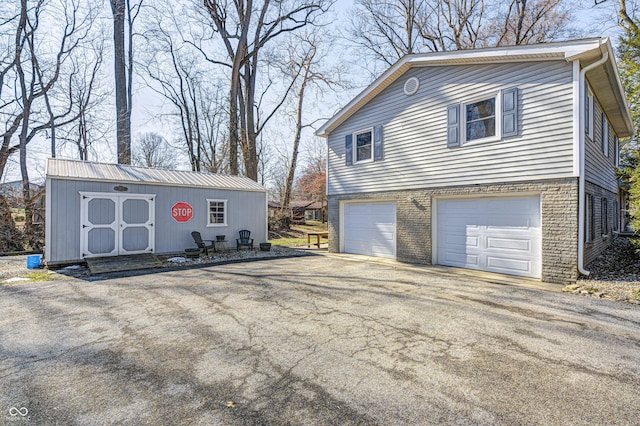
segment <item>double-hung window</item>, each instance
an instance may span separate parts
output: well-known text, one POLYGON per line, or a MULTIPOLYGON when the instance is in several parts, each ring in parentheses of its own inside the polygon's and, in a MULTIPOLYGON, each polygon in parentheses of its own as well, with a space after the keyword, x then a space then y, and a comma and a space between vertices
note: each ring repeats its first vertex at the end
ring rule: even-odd
POLYGON ((594 196, 591 194, 585 194, 586 202, 586 213, 584 218, 585 220, 585 229, 584 236, 585 242, 592 242, 595 238, 595 226, 594 203, 594 196))
POLYGON ((608 199, 603 197, 601 200, 601 225, 602 237, 604 238, 608 236, 609 232, 608 209, 608 199))
POLYGON ((350 166, 359 163, 379 162, 384 160, 383 125, 376 125, 371 128, 352 133, 345 135, 345 165, 350 166))
POLYGON ((604 155, 608 157, 609 155, 609 124, 603 111, 601 114, 601 149, 604 155))
POLYGON ((208 211, 207 218, 207 226, 227 226, 227 200, 215 199, 208 199, 207 202, 208 211))
POLYGON ((464 104, 465 134, 465 141, 471 141, 494 137, 499 137, 499 128, 497 124, 497 103, 500 101, 498 96, 491 97, 464 104))
POLYGON ((519 135, 519 91, 517 87, 511 87, 480 97, 456 104, 447 106, 446 115, 446 141, 449 148, 464 146, 468 142, 490 142, 502 140, 519 135))
POLYGON ((372 130, 370 129, 365 131, 355 133, 355 156, 356 162, 368 161, 372 160, 372 130))
POLYGON ((588 137, 593 138, 593 127, 594 123, 592 119, 593 117, 591 111, 596 109, 593 100, 593 96, 590 91, 588 84, 587 84, 585 80, 585 132, 588 137))

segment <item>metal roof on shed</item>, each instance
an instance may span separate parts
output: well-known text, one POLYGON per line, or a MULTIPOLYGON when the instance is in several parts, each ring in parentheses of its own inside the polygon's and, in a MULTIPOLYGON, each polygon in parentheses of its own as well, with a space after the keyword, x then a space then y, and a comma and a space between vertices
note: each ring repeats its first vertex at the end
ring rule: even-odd
POLYGON ((266 191, 265 187, 246 177, 188 171, 159 169, 117 164, 113 164, 61 159, 48 159, 46 172, 47 178, 60 179, 101 181, 176 186, 199 187, 235 190, 260 191, 266 191))

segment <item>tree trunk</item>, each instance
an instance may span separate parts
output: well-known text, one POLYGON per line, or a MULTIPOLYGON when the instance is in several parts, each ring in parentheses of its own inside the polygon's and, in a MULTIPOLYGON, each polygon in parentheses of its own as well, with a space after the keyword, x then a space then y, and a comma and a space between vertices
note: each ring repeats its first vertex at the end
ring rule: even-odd
POLYGON ((244 75, 245 85, 245 94, 244 107, 246 120, 243 127, 244 137, 242 140, 242 149, 245 171, 245 175, 249 178, 257 182, 258 178, 257 140, 255 121, 255 90, 257 54, 245 65, 245 71, 244 75))
POLYGON ((295 177, 295 172, 297 165, 297 159, 302 128, 302 113, 304 94, 308 78, 309 68, 305 67, 305 72, 298 94, 298 98, 296 116, 296 125, 293 145, 291 162, 289 168, 285 187, 285 191, 282 203, 282 212, 286 211, 289 207, 291 194, 295 177))
POLYGON ((131 147, 128 120, 129 115, 127 102, 128 96, 127 85, 125 53, 125 0, 111 0, 111 5, 113 16, 114 59, 115 88, 116 96, 116 110, 117 126, 116 130, 117 138, 117 160, 119 164, 131 164, 131 147))

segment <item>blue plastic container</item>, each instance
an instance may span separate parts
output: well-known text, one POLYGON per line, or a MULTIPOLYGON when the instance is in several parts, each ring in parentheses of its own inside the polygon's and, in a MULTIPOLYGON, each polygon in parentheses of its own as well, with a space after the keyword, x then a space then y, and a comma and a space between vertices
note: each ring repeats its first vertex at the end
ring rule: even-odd
POLYGON ((30 269, 34 269, 39 267, 41 263, 41 259, 40 255, 30 255, 28 256, 27 257, 27 268, 30 269))

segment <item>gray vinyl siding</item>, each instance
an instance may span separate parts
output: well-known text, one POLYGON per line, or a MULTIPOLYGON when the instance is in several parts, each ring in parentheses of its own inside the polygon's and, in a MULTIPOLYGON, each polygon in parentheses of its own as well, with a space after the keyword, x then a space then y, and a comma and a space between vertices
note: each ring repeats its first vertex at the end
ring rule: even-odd
POLYGON ((329 152, 329 171, 328 194, 335 194, 472 184, 481 184, 566 177, 573 177, 573 108, 572 65, 562 61, 456 66, 437 66, 416 68, 409 71, 330 133, 328 140, 329 152), (447 106, 472 100, 512 87, 517 87, 519 108, 518 127, 519 135, 499 141, 480 143, 471 142, 460 147, 447 148, 447 106), (345 135, 376 125, 384 126, 384 161, 345 165, 345 135), (413 75, 420 80, 420 88, 414 96, 406 96, 403 91, 404 82, 413 75))
MULTIPOLYGON (((266 192, 258 191, 224 190, 159 185, 127 184, 129 194, 155 194, 155 254, 178 253, 189 247, 196 247, 190 234, 194 231, 199 231, 204 239, 215 239, 217 235, 225 234, 227 242, 225 246, 235 248, 235 240, 238 236, 238 230, 249 229, 255 244, 266 241, 267 233, 267 221, 266 192), (227 200, 227 226, 207 227, 207 199, 220 199, 227 200), (171 217, 170 208, 178 201, 188 202, 194 209, 193 217, 188 223, 178 223, 171 217)), ((57 263, 81 260, 80 248, 81 230, 80 216, 81 202, 79 192, 91 192, 119 194, 112 189, 119 183, 50 179, 50 191, 47 195, 51 201, 50 223, 46 224, 48 228, 47 251, 52 257, 46 261, 57 263)), ((125 241, 134 248, 136 241, 125 241)), ((138 213, 130 213, 134 216, 138 213)))
POLYGON ((587 135, 585 138, 586 154, 585 159, 585 179, 597 185, 602 188, 614 193, 618 193, 618 183, 615 176, 614 132, 610 125, 608 138, 609 154, 608 158, 602 151, 601 140, 602 130, 601 115, 602 109, 596 101, 596 118, 594 124, 594 136, 593 140, 587 135))

